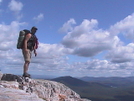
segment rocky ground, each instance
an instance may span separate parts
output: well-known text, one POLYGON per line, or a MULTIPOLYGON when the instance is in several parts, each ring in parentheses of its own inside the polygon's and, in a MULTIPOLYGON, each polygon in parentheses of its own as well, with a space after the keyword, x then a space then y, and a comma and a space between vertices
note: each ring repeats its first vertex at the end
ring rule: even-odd
POLYGON ((0 101, 92 101, 87 99, 82 99, 78 94, 63 84, 57 82, 46 80, 33 79, 27 78, 23 78, 23 77, 11 74, 4 74, 0 73, 0 79, 1 77, 0 84, 0 101))

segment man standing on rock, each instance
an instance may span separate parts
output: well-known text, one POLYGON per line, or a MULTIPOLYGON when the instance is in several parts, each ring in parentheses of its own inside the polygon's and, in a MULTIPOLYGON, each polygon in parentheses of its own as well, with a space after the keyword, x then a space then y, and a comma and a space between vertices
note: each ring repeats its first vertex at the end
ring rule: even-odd
POLYGON ((38 44, 38 40, 35 34, 38 29, 36 27, 32 27, 31 30, 31 32, 25 35, 25 36, 22 48, 22 52, 24 59, 25 62, 24 63, 23 70, 24 68, 23 73, 23 77, 30 77, 30 74, 28 74, 28 68, 31 61, 31 57, 32 53, 33 50, 36 57, 37 55, 36 51, 38 44))

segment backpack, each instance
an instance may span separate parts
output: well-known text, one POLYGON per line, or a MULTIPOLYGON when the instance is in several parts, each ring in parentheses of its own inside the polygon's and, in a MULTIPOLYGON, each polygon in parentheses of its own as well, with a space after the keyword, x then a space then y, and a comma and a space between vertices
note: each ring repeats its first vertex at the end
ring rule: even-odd
POLYGON ((24 39, 26 34, 30 33, 30 31, 28 30, 21 30, 19 33, 19 35, 17 43, 17 49, 22 49, 24 39))
MULTIPOLYGON (((17 49, 22 49, 24 41, 26 34, 30 33, 30 31, 25 29, 26 30, 21 30, 19 33, 19 35, 17 43, 17 49)), ((38 39, 36 36, 37 35, 32 35, 31 39, 32 37, 33 39, 31 40, 34 40, 33 43, 34 41, 33 46, 34 44, 33 48, 35 45, 35 49, 37 49, 39 44, 38 39)), ((31 45, 31 47, 32 47, 32 46, 31 45)))

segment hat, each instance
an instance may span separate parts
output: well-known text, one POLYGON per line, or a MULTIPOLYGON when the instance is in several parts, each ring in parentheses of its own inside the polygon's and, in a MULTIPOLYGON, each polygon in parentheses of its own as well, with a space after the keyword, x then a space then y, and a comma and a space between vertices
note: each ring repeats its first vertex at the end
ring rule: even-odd
POLYGON ((32 29, 34 29, 38 30, 37 27, 33 26, 32 29))

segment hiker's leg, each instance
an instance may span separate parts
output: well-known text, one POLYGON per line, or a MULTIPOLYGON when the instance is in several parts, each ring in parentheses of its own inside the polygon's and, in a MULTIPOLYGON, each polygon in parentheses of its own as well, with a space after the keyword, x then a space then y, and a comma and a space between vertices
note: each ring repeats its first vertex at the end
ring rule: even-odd
POLYGON ((29 61, 25 61, 23 68, 24 72, 23 70, 23 73, 27 73, 28 72, 28 68, 30 63, 29 61))
POLYGON ((23 53, 25 63, 24 64, 23 69, 23 73, 27 73, 28 71, 29 66, 31 59, 31 51, 29 49, 28 51, 24 52, 26 51, 22 51, 23 53))

